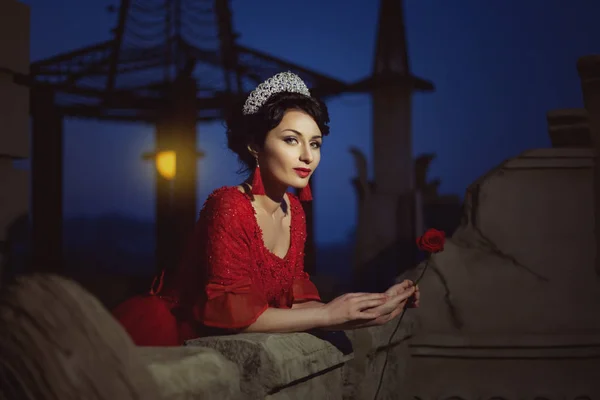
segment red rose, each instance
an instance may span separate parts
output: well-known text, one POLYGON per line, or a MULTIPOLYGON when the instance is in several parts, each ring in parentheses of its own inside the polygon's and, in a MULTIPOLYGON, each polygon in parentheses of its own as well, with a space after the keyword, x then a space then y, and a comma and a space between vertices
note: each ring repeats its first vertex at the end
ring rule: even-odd
POLYGON ((433 228, 427 230, 423 235, 417 239, 417 244, 420 250, 430 253, 437 253, 443 251, 444 247, 445 239, 445 232, 433 228))

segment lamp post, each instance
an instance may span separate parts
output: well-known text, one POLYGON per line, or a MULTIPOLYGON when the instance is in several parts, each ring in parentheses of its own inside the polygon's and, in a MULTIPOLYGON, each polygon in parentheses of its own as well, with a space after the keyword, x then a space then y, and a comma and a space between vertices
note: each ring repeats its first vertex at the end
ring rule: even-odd
POLYGON ((190 149, 176 151, 172 149, 163 149, 141 155, 143 160, 149 160, 154 162, 156 171, 156 268, 158 272, 175 267, 183 244, 188 233, 188 227, 195 221, 188 221, 188 214, 183 206, 178 207, 178 199, 183 204, 188 200, 180 197, 190 190, 195 191, 195 184, 190 188, 183 190, 180 186, 187 186, 188 182, 183 175, 179 180, 177 176, 182 159, 192 158, 196 159, 204 156, 204 153, 190 149))
MULTIPOLYGON (((141 157, 145 160, 154 161, 157 175, 158 174, 157 178, 165 182, 167 188, 166 193, 157 192, 158 197, 164 196, 167 201, 166 203, 169 209, 167 214, 172 216, 174 189, 174 181, 176 177, 177 167, 176 169, 177 154, 175 150, 164 150, 148 153, 144 153, 141 157)), ((161 199, 156 199, 160 203, 161 199)))

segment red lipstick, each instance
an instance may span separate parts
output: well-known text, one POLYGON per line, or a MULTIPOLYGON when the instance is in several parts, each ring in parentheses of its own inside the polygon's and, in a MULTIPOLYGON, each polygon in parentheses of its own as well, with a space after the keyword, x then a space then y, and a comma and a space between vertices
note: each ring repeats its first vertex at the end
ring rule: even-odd
POLYGON ((311 169, 303 168, 294 168, 295 172, 302 178, 305 178, 309 176, 311 172, 311 169))

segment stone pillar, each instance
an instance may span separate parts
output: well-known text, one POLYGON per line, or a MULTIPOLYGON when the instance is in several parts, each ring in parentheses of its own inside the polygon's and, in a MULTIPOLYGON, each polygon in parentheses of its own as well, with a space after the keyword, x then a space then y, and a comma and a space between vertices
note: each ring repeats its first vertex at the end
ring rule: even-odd
POLYGON ((595 219, 596 250, 595 267, 597 274, 600 275, 600 158, 600 59, 600 55, 590 55, 579 59, 577 65, 578 70, 581 81, 584 104, 588 114, 589 128, 591 135, 591 141, 592 145, 595 150, 594 175, 594 195, 595 199, 594 203, 595 219))
POLYGON ((356 290, 363 291, 383 290, 402 271, 415 265, 417 252, 415 244, 417 219, 416 214, 416 204, 414 162, 412 155, 411 116, 412 112, 411 99, 413 87, 409 77, 384 72, 371 78, 373 98, 373 162, 375 175, 373 182, 368 182, 366 171, 366 158, 361 151, 352 150, 359 168, 359 177, 355 182, 359 196, 359 205, 357 233, 357 244, 354 279, 356 290))
POLYGON ((406 78, 396 76, 387 78, 383 76, 376 79, 373 94, 373 152, 374 178, 372 202, 371 206, 374 220, 373 227, 375 231, 369 233, 372 239, 370 255, 366 255, 368 260, 390 246, 399 246, 401 262, 409 266, 414 262, 412 253, 404 251, 414 247, 415 229, 415 222, 414 164, 412 152, 412 135, 411 131, 412 109, 412 87, 406 78))
POLYGON ((591 147, 591 139, 588 118, 588 112, 584 109, 560 109, 548 111, 547 115, 548 131, 553 148, 564 147, 591 147))
POLYGON ((414 185, 414 171, 412 149, 412 87, 407 80, 400 77, 395 77, 388 82, 377 83, 373 93, 373 160, 375 176, 376 191, 381 194, 401 195, 412 192, 414 185), (407 82, 397 82, 403 79, 407 82))
POLYGON ((28 74, 29 68, 29 7, 17 1, 11 0, 0 1, 0 276, 3 278, 12 274, 8 262, 11 254, 2 254, 11 250, 9 230, 21 216, 27 216, 29 207, 28 201, 29 195, 29 175, 27 171, 15 169, 13 165, 14 160, 29 158, 29 91, 27 87, 17 85, 14 81, 14 74, 28 74))
MULTIPOLYGON (((156 247, 155 251, 156 269, 160 272, 168 265, 169 259, 173 257, 172 244, 172 237, 171 233, 174 229, 173 204, 173 183, 155 171, 155 225, 156 247)), ((172 140, 173 138, 170 133, 169 115, 166 111, 159 119, 155 127, 155 131, 156 153, 173 150, 172 140)))
POLYGON ((174 268, 178 263, 185 244, 197 218, 196 189, 197 174, 196 170, 198 154, 196 148, 197 144, 196 129, 196 83, 194 79, 186 77, 181 77, 174 81, 170 95, 169 103, 156 127, 156 143, 157 151, 172 150, 176 152, 176 176, 171 182, 156 173, 156 254, 158 270, 174 268))
POLYGON ((54 93, 50 90, 41 88, 33 90, 31 103, 32 111, 31 131, 32 135, 32 200, 31 211, 32 217, 33 267, 35 271, 52 272, 60 272, 63 267, 63 142, 63 117, 56 106, 54 93))
POLYGON ((412 150, 412 93, 415 88, 410 70, 407 47, 404 11, 404 2, 400 0, 381 0, 380 5, 377 39, 372 78, 373 82, 372 100, 373 114, 373 124, 374 208, 376 222, 373 226, 378 230, 374 234, 377 247, 372 247, 376 254, 392 247, 397 247, 398 260, 389 260, 390 264, 412 265, 415 261, 414 256, 415 218, 414 168, 412 150))

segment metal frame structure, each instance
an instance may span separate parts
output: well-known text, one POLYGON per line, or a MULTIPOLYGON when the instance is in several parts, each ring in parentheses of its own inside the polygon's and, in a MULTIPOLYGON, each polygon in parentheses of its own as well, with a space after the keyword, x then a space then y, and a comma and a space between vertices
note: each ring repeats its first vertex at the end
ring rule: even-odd
POLYGON ((320 97, 341 93, 348 87, 345 83, 262 52, 237 44, 237 35, 232 28, 232 16, 228 0, 122 0, 118 12, 118 22, 111 40, 32 63, 30 74, 35 85, 49 86, 56 94, 57 107, 64 116, 119 121, 130 121, 156 123, 158 110, 164 109, 168 100, 170 87, 178 76, 192 77, 197 83, 196 109, 198 121, 221 119, 230 101, 274 74, 283 70, 290 70, 300 75, 320 97))

